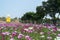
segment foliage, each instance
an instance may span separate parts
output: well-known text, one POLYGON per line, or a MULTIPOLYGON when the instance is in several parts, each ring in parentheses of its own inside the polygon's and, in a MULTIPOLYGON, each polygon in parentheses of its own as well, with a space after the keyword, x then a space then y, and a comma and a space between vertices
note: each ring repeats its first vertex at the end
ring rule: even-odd
POLYGON ((25 20, 33 20, 34 14, 36 13, 32 12, 28 12, 26 13, 25 13, 23 17, 20 19, 25 20))
POLYGON ((48 14, 52 17, 53 23, 54 25, 56 22, 56 16, 55 18, 56 13, 59 13, 60 15, 60 8, 59 3, 60 5, 60 0, 47 0, 47 2, 43 2, 43 8, 44 6, 47 12, 47 14, 48 14))

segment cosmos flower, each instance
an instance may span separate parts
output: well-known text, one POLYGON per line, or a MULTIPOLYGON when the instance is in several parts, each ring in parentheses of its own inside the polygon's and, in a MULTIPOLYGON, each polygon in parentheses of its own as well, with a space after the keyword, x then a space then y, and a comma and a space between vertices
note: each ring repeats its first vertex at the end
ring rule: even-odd
POLYGON ((48 36, 51 32, 47 32, 48 36))
POLYGON ((58 36, 54 39, 56 40, 60 40, 60 37, 58 36))
POLYGON ((10 35, 10 33, 8 32, 2 32, 2 35, 10 35))
POLYGON ((60 31, 60 28, 57 28, 57 31, 60 31))
POLYGON ((34 28, 32 27, 27 28, 30 29, 30 30, 34 28))
POLYGON ((14 38, 10 38, 10 40, 14 40, 14 38))
POLYGON ((18 39, 21 39, 24 35, 23 34, 19 34, 18 37, 18 39))
POLYGON ((24 28, 25 31, 28 31, 30 29, 24 28))
POLYGON ((39 37, 43 38, 46 36, 43 35, 39 37))
POLYGON ((40 32, 41 35, 45 34, 43 33, 45 32, 40 32))
POLYGON ((54 33, 55 32, 57 31, 57 27, 55 27, 52 29, 54 33))
POLYGON ((12 35, 13 37, 17 35, 17 32, 12 32, 12 35))
POLYGON ((32 40, 30 36, 26 35, 25 38, 27 40, 32 40))
POLYGON ((60 37, 60 34, 58 34, 58 37, 60 37))
POLYGON ((46 38, 50 40, 53 38, 49 36, 46 38))

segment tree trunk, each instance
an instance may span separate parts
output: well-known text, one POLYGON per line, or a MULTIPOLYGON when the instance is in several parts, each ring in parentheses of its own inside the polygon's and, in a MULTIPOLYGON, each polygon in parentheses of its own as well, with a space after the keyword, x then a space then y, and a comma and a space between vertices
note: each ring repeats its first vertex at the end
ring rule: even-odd
POLYGON ((53 17, 52 21, 55 26, 56 26, 56 23, 57 21, 55 17, 53 17))

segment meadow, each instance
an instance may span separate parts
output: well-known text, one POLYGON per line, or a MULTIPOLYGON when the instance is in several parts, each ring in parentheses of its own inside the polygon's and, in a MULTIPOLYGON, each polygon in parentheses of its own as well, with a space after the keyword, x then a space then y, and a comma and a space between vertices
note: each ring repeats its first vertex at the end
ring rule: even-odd
POLYGON ((55 26, 51 24, 29 24, 15 23, 0 23, 0 40, 59 40, 60 36, 60 28, 55 26))

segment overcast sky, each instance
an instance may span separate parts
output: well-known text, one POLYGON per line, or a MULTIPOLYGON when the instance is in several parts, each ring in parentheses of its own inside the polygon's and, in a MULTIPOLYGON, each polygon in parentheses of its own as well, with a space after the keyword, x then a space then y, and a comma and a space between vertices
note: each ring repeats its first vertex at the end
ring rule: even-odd
POLYGON ((0 0, 0 18, 2 16, 7 17, 5 16, 9 15, 13 18, 14 17, 21 17, 27 12, 31 11, 36 12, 36 7, 40 5, 42 5, 42 1, 47 1, 45 0, 0 0))

